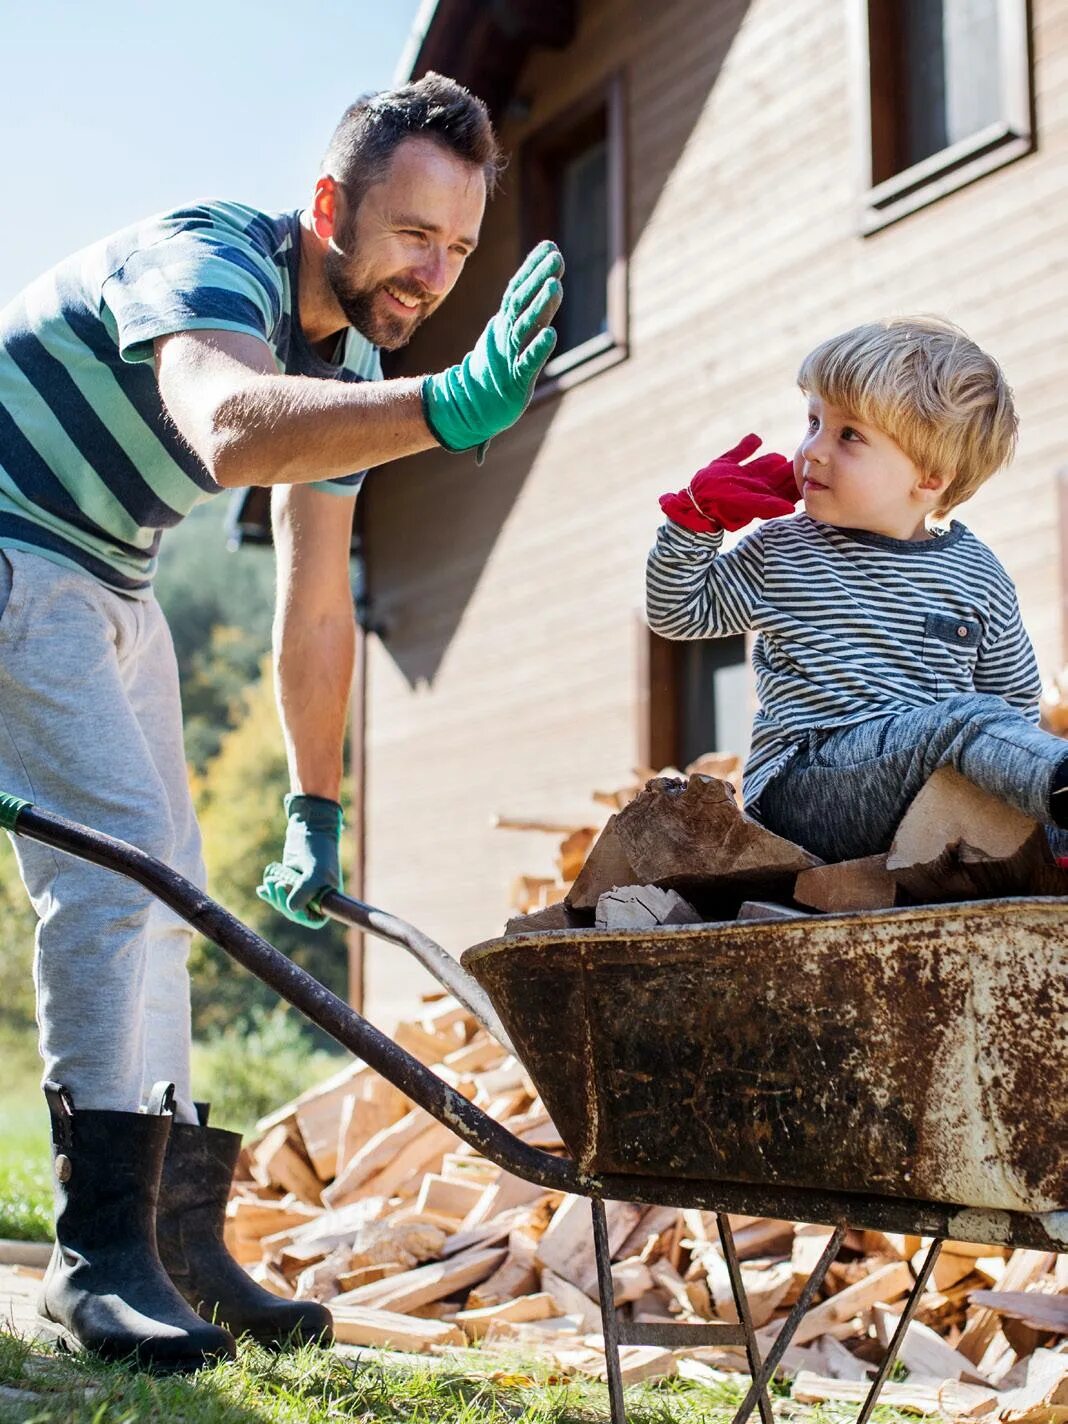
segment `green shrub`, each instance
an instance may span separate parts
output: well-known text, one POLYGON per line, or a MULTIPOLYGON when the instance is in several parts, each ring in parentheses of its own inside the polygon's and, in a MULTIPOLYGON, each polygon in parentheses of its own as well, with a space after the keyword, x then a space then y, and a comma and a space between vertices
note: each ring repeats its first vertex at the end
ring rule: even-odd
POLYGON ((246 1133, 258 1119, 345 1066, 346 1056, 312 1048, 295 1012, 282 1003, 269 1010, 257 1005, 251 1008, 245 1020, 216 1031, 194 1046, 194 1092, 197 1098, 211 1102, 211 1124, 246 1133))

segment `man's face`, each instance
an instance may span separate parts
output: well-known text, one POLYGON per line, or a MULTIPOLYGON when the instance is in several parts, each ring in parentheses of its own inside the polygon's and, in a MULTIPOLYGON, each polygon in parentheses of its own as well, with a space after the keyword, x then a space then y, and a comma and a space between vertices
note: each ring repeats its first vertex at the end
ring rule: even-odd
POLYGON ((353 214, 342 213, 334 239, 325 256, 325 277, 347 321, 374 344, 390 351, 405 346, 421 323, 440 305, 459 277, 466 260, 476 246, 486 201, 485 177, 480 167, 461 160, 429 138, 410 138, 398 145, 381 180, 369 188, 353 214))

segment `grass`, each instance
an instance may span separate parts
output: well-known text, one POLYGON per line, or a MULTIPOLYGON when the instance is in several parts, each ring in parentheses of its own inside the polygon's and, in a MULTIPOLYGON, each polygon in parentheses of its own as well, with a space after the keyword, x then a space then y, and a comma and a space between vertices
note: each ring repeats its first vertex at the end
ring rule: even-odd
MULTIPOLYGON (((470 1350, 443 1364, 412 1357, 411 1365, 363 1357, 360 1361, 312 1348, 274 1356, 253 1345, 243 1344, 237 1361, 188 1376, 155 1377, 122 1367, 42 1352, 42 1348, 0 1333, 0 1385, 33 1391, 39 1399, 8 1405, 0 1399, 0 1421, 17 1418, 42 1424, 214 1424, 332 1424, 341 1419, 364 1424, 596 1424, 608 1420, 607 1389, 601 1384, 551 1375, 544 1365, 509 1361, 470 1350)), ((706 1386, 674 1379, 627 1389, 628 1424, 727 1424, 744 1395, 747 1381, 706 1386)), ((779 1421, 804 1419, 807 1424, 837 1424, 856 1415, 852 1406, 833 1410, 792 1405, 782 1394, 773 1401, 779 1421)), ((908 1417, 882 1407, 873 1416, 881 1424, 897 1424, 908 1417)))
POLYGON ((52 1206, 48 1114, 39 1084, 40 1070, 31 1045, 5 1043, 3 1047, 4 1069, 4 1092, 0 1100, 0 1236, 20 1240, 49 1240, 52 1235, 52 1206))

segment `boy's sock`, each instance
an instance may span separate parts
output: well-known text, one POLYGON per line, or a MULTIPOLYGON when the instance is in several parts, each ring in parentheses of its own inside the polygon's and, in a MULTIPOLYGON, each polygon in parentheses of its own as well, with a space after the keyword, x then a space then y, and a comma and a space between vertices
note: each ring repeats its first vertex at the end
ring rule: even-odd
POLYGON ((1050 794, 1050 810, 1052 818, 1057 826, 1068 829, 1068 756, 1059 765, 1055 771, 1050 794))

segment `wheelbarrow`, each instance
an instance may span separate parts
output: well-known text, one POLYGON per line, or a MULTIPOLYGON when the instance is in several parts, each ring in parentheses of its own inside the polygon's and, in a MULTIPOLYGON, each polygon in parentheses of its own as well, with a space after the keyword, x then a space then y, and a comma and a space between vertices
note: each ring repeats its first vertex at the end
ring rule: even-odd
POLYGON ((406 947, 503 1042, 514 1044, 572 1156, 558 1157, 523 1143, 187 880, 134 847, 11 797, 0 796, 0 826, 135 880, 490 1161, 531 1183, 590 1198, 612 1423, 626 1424, 618 1346, 649 1343, 674 1348, 713 1344, 745 1347, 752 1380, 734 1424, 759 1408, 764 1424, 774 1421, 766 1388, 851 1226, 933 1237, 857 1422, 868 1421, 946 1239, 1068 1251, 1068 949, 1068 900, 1036 897, 780 921, 710 924, 635 932, 578 929, 512 936, 475 946, 456 961, 406 922, 332 891, 319 902, 324 912, 406 947), (630 1324, 616 1318, 605 1200, 697 1208, 715 1213, 739 1324, 630 1324), (728 1216, 735 1213, 826 1224, 834 1228, 824 1251, 765 1357, 755 1336, 728 1216))

